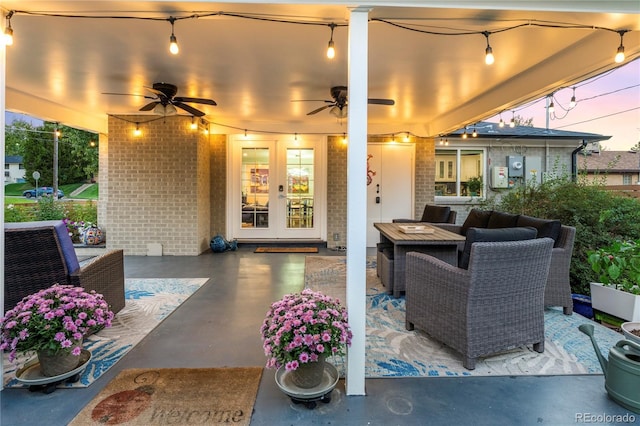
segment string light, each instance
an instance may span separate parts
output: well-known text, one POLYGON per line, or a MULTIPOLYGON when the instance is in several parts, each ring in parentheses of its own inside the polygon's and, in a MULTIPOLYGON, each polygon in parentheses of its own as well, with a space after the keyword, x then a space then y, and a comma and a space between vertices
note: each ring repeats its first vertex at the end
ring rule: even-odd
POLYGON ((336 24, 332 22, 329 26, 331 30, 330 42, 329 40, 328 45, 328 46, 326 54, 328 59, 333 59, 335 56, 335 44, 333 40, 333 33, 336 26, 336 24))
POLYGON ((404 137, 403 142, 408 143, 410 141, 410 137, 408 132, 406 132, 404 137))
POLYGON ((347 145, 348 141, 346 135, 346 133, 343 133, 342 142, 343 145, 347 145))
POLYGON ((191 130, 197 130, 198 126, 196 122, 195 121, 195 116, 192 116, 192 118, 190 126, 191 130))
POLYGON ((478 136, 477 129, 476 131, 476 126, 474 125, 472 134, 472 138, 473 136, 474 138, 478 136))
POLYGON ((175 55, 179 53, 179 49, 176 36, 174 34, 174 23, 176 19, 175 17, 170 16, 169 19, 168 19, 171 25, 171 32, 169 50, 171 53, 175 55))
POLYGON ((515 128, 515 112, 512 113, 513 115, 509 125, 511 128, 515 128))
POLYGON ((629 30, 621 30, 617 32, 620 36, 620 45, 617 50, 617 52, 615 56, 615 62, 617 63, 621 63, 625 60, 625 56, 623 42, 623 38, 624 34, 629 30))
POLYGON ((489 37, 490 33, 488 31, 484 31, 482 34, 486 37, 487 45, 486 49, 485 50, 485 62, 488 66, 493 64, 495 59, 493 54, 492 49, 489 43, 489 37))
POLYGON ((466 126, 462 135, 463 140, 464 139, 467 139, 468 136, 466 126))
POLYGON ((4 44, 8 46, 14 45, 13 44, 13 30, 11 26, 11 17, 13 16, 14 12, 15 11, 11 11, 7 14, 6 19, 6 24, 4 32, 4 44))
POLYGON ((555 108, 552 95, 547 98, 551 101, 550 102, 548 108, 548 113, 550 114, 554 113, 555 109, 555 108))
POLYGON ((499 127, 502 128, 506 125, 505 124, 501 116, 501 113, 499 113, 499 119, 500 117, 499 123, 499 127))
POLYGON ((134 132, 133 131, 134 136, 138 137, 141 136, 142 133, 139 127, 139 123, 136 123, 136 126, 134 132))
POLYGON ((573 90, 573 94, 570 101, 569 105, 569 109, 573 109, 576 105, 575 88, 574 86, 572 89, 573 90))

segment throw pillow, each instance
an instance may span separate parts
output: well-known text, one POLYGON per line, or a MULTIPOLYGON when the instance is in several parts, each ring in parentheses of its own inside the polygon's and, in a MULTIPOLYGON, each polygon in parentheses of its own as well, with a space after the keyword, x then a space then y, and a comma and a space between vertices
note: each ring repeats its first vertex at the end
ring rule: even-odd
POLYGON ((479 228, 486 228, 491 215, 492 211, 488 210, 482 210, 473 208, 469 213, 466 219, 461 228, 461 235, 466 235, 468 229, 472 227, 479 228))
POLYGON ((517 226, 527 226, 536 228, 537 232, 537 238, 547 237, 553 239, 555 244, 560 236, 561 230, 561 222, 557 220, 542 219, 524 215, 520 215, 517 222, 517 226))
POLYGON ((441 206, 427 205, 424 210, 421 221, 423 222, 436 223, 444 223, 448 222, 449 217, 451 208, 447 206, 441 206))
POLYGON ((493 229, 475 228, 468 229, 464 248, 460 255, 458 266, 464 269, 468 269, 472 244, 478 242, 518 241, 532 239, 536 238, 537 230, 531 227, 511 227, 507 228, 497 228, 493 229))
POLYGON ((487 228, 501 228, 516 227, 519 215, 503 212, 493 211, 488 221, 487 228))

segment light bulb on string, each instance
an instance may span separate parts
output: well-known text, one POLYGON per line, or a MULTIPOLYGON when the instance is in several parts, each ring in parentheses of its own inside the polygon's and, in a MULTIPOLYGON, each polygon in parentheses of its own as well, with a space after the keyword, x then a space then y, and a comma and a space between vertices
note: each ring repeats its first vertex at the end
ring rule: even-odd
POLYGON ((133 132, 133 135, 137 137, 141 136, 142 133, 139 127, 139 123, 135 123, 136 125, 136 126, 133 132))
POLYGON ((624 34, 629 30, 621 30, 617 32, 620 36, 620 45, 617 50, 617 52, 614 59, 616 63, 622 63, 625 59, 625 55, 623 42, 623 38, 624 34))
POLYGON ((511 128, 515 128, 515 113, 513 113, 513 115, 509 125, 511 128))
POLYGON ((502 128, 506 125, 505 124, 503 118, 501 116, 501 112, 499 116, 500 118, 499 123, 499 127, 502 128))
POLYGON ((575 88, 574 86, 573 89, 573 94, 570 101, 569 105, 569 109, 573 109, 576 105, 575 88))
POLYGON ((463 140, 464 139, 467 139, 468 136, 466 126, 462 135, 463 140))
POLYGON ((13 45, 13 30, 11 26, 11 17, 13 16, 14 12, 15 11, 10 11, 6 17, 6 24, 3 36, 5 46, 9 46, 13 45))
POLYGON ((554 113, 555 109, 555 106, 553 101, 553 97, 551 96, 549 96, 550 102, 548 106, 548 113, 550 114, 554 113))
POLYGON ((191 130, 197 130, 198 125, 197 124, 195 121, 195 116, 192 116, 192 118, 190 126, 191 130))
POLYGON ((333 35, 334 29, 336 26, 336 24, 332 23, 329 26, 331 30, 330 42, 329 40, 328 45, 328 46, 326 54, 328 59, 333 59, 335 56, 335 44, 333 40, 333 35))
POLYGON ((477 129, 476 131, 476 126, 474 125, 472 134, 472 138, 473 136, 474 138, 478 136, 477 129))
POLYGON ((484 31, 483 34, 486 38, 487 42, 487 46, 485 50, 485 62, 487 65, 491 65, 494 63, 495 59, 493 54, 492 49, 489 43, 489 37, 490 33, 488 31, 484 31))
POLYGON ((179 49, 176 36, 174 34, 174 23, 176 19, 175 17, 169 17, 169 21, 171 25, 171 32, 169 49, 171 53, 175 55, 179 53, 179 49))

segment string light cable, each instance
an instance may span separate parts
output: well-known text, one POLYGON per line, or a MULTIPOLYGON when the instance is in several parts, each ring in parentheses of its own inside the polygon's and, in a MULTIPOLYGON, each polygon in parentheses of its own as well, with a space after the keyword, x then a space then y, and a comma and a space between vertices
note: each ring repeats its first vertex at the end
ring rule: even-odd
MULTIPOLYGON (((493 55, 487 36, 526 27, 538 27, 564 29, 597 31, 602 30, 616 33, 620 35, 620 44, 617 49, 616 62, 624 55, 623 36, 632 30, 626 29, 615 29, 592 25, 568 23, 531 19, 508 20, 508 22, 521 22, 516 24, 488 31, 464 30, 413 23, 409 24, 397 22, 388 18, 372 18, 369 22, 377 22, 392 26, 397 28, 424 34, 447 36, 484 35, 487 40, 487 46, 485 50, 485 60, 489 62, 493 55)), ((287 17, 263 14, 252 14, 218 11, 214 12, 204 11, 193 13, 183 16, 174 16, 174 11, 169 18, 163 17, 115 15, 102 15, 97 12, 93 15, 71 14, 17 10, 11 10, 7 17, 17 14, 52 17, 96 19, 119 19, 161 21, 169 21, 172 26, 172 33, 170 40, 173 46, 174 41, 173 26, 175 22, 180 20, 219 17, 223 16, 279 23, 302 25, 329 26, 333 36, 333 31, 336 27, 349 26, 345 19, 342 23, 332 22, 328 24, 320 19, 314 20, 291 19, 287 17)), ((426 22, 429 18, 420 20, 426 22)), ((328 45, 333 41, 332 36, 328 45)), ((177 39, 175 44, 177 48, 177 39)))

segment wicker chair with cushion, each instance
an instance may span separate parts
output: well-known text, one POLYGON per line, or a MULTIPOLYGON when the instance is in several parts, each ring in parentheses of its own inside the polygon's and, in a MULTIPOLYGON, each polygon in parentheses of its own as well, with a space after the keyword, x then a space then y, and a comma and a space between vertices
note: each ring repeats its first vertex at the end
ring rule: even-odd
POLYGON ((5 258, 4 311, 11 309, 26 296, 57 283, 75 285, 102 294, 115 314, 125 306, 124 285, 124 259, 122 250, 110 250, 83 263, 79 264, 72 242, 65 225, 62 221, 38 221, 40 222, 4 223, 5 239, 5 258))
POLYGON ((475 368, 476 359, 494 354, 504 350, 530 344, 538 352, 544 352, 544 292, 551 261, 553 242, 549 237, 517 241, 485 242, 474 243, 471 249, 468 269, 458 268, 431 256, 416 252, 408 253, 406 260, 406 327, 409 331, 418 328, 462 354, 464 367, 471 370, 475 368))
MULTIPOLYGON (((570 282, 570 270, 576 231, 575 227, 563 225, 557 220, 542 219, 524 215, 517 215, 496 211, 472 209, 462 225, 446 224, 436 224, 441 228, 466 236, 468 229, 475 227, 480 228, 527 227, 536 228, 538 238, 548 237, 554 239, 554 246, 552 254, 552 262, 545 292, 545 306, 561 306, 565 315, 571 315, 573 311, 573 303, 570 282)), ((464 249, 464 241, 459 247, 460 252, 464 249)))

